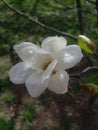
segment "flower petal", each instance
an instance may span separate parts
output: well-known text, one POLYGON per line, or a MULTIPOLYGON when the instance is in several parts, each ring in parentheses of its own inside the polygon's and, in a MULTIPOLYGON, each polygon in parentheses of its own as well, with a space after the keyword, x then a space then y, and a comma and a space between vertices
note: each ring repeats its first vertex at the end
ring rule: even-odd
POLYGON ((52 54, 52 53, 48 51, 41 48, 37 49, 34 51, 38 54, 52 54))
POLYGON ((32 97, 36 97, 40 96, 42 92, 46 89, 48 85, 49 79, 46 79, 43 83, 41 77, 41 73, 36 73, 36 72, 32 74, 26 81, 26 85, 28 92, 32 97))
POLYGON ((11 81, 15 84, 23 84, 28 77, 29 76, 30 76, 33 71, 33 69, 29 69, 31 68, 26 64, 27 63, 21 62, 12 67, 10 71, 9 72, 9 76, 11 81))
POLYGON ((64 49, 58 53, 57 57, 58 61, 58 64, 56 68, 59 69, 67 69, 71 68, 77 64, 79 61, 80 63, 81 58, 82 60, 83 55, 81 50, 79 46, 77 45, 72 45, 68 46, 64 49))
POLYGON ((57 53, 60 49, 61 50, 66 47, 67 42, 65 38, 63 37, 53 36, 55 37, 49 37, 44 40, 43 40, 42 44, 42 48, 53 53, 57 53))
POLYGON ((68 86, 69 76, 67 72, 63 71, 58 71, 60 72, 57 72, 53 75, 51 77, 49 82, 48 89, 58 94, 62 94, 67 92, 68 90, 68 86))
POLYGON ((21 44, 17 45, 14 46, 14 49, 22 60, 28 62, 32 62, 35 49, 36 50, 40 48, 36 45, 32 43, 28 42, 22 42, 21 44))

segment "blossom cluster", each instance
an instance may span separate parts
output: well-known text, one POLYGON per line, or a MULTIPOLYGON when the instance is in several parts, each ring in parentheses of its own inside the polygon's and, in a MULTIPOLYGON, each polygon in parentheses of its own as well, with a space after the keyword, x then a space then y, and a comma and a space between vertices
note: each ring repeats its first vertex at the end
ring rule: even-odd
POLYGON ((67 92, 68 90, 69 75, 68 74, 65 70, 71 68, 77 64, 82 59, 83 55, 79 46, 77 45, 71 45, 67 46, 67 42, 65 38, 64 37, 52 36, 53 37, 49 37, 42 41, 41 48, 33 43, 27 42, 23 42, 19 44, 14 46, 14 49, 19 56, 22 60, 19 64, 18 62, 15 66, 13 66, 9 72, 9 76, 11 81, 15 84, 25 84, 29 94, 33 97, 37 97, 40 96, 43 91, 48 88, 50 90, 58 94, 62 94, 67 92))

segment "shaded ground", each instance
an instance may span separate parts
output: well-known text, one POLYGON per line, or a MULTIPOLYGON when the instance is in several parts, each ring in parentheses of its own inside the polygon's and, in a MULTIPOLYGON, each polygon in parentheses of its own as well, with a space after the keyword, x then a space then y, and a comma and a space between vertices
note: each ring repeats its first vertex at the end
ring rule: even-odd
MULTIPOLYGON (((90 96, 89 94, 81 90, 79 93, 73 96, 68 93, 64 95, 57 95, 48 90, 43 93, 40 97, 36 98, 31 98, 28 94, 24 85, 20 86, 20 85, 17 86, 12 84, 8 81, 5 86, 5 89, 2 89, 0 93, 0 118, 4 118, 4 120, 9 120, 8 124, 3 122, 4 123, 0 122, 0 130, 10 130, 59 130, 97 130, 98 128, 98 100, 97 98, 92 110, 88 105, 88 99, 90 96), (11 121, 12 128, 10 127, 9 129, 8 125, 11 121)), ((2 63, 0 63, 0 66, 4 65, 9 63, 9 67, 3 71, 1 75, 0 76, 0 81, 1 79, 6 81, 7 73, 8 73, 7 69, 11 66, 10 63, 9 57, 7 55, 6 60, 3 60, 6 57, 2 57, 2 63)), ((5 84, 0 83, 1 86, 5 84)))

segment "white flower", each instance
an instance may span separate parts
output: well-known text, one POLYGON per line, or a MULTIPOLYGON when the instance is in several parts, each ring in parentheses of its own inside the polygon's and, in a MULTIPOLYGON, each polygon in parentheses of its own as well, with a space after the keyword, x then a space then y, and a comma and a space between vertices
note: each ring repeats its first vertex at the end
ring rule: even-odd
POLYGON ((9 76, 11 81, 15 84, 21 84, 25 83, 28 91, 29 93, 32 97, 36 97, 38 96, 47 88, 52 91, 58 94, 62 94, 67 92, 68 90, 69 75, 68 74, 65 70, 70 68, 77 64, 82 58, 83 56, 80 48, 78 45, 74 45, 66 46, 67 42, 65 38, 61 37, 53 36, 55 37, 49 37, 45 39, 42 43, 42 48, 40 48, 36 45, 32 43, 26 42, 24 42, 18 45, 15 45, 14 48, 15 50, 22 60, 23 61, 19 63, 14 66, 9 72, 9 76))

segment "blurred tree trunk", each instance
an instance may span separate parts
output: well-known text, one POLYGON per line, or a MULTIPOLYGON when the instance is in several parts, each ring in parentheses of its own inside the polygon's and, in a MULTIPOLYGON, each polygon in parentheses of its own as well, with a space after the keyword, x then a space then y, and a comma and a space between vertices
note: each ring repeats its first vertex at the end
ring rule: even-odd
POLYGON ((79 24, 80 34, 84 34, 84 29, 83 20, 83 16, 81 4, 81 0, 76 0, 77 8, 78 18, 79 24))
POLYGON ((35 16, 37 8, 37 7, 39 0, 36 0, 34 4, 32 12, 33 14, 33 16, 35 16))
POLYGON ((96 0, 96 5, 97 17, 97 25, 98 23, 98 0, 96 0))

